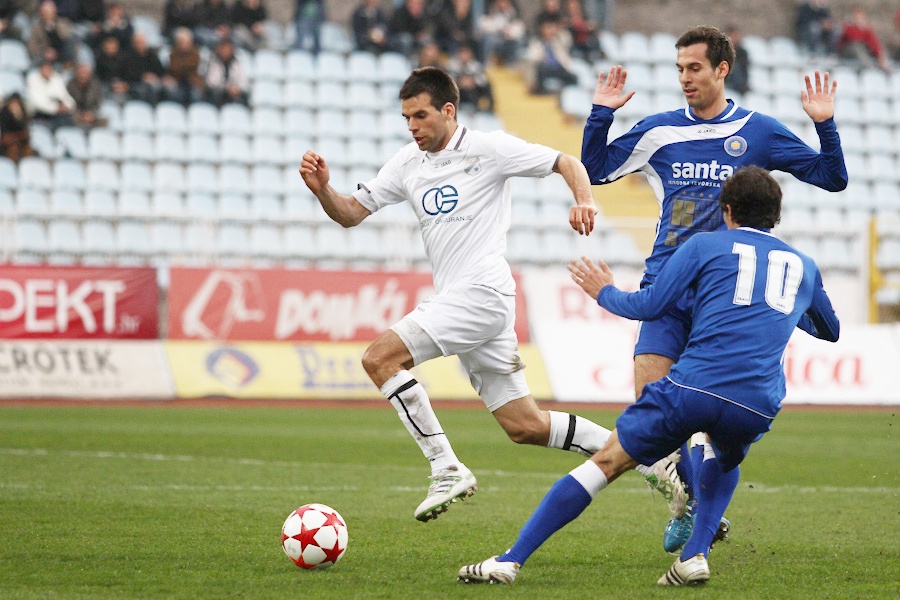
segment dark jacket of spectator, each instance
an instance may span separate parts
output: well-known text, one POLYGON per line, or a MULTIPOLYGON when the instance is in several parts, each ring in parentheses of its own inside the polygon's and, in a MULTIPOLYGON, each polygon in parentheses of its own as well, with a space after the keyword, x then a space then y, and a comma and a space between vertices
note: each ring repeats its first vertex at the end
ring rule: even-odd
POLYGON ((105 0, 80 0, 79 5, 79 20, 94 23, 102 23, 106 16, 106 5, 105 0))
POLYGON ((89 64, 83 63, 76 67, 75 74, 66 85, 66 89, 75 101, 76 105, 73 117, 74 124, 91 127, 98 123, 97 114, 104 98, 101 84, 89 64))
POLYGON ((461 46, 473 43, 474 39, 474 21, 472 9, 472 0, 445 0, 437 2, 431 12, 430 18, 433 24, 434 38, 444 52, 454 54, 461 46))
POLYGON ((164 7, 163 26, 163 32, 165 36, 171 38, 174 30, 180 27, 185 27, 192 30, 198 23, 198 11, 194 0, 167 0, 164 7))
POLYGON ((120 46, 123 50, 130 48, 134 30, 129 18, 126 14, 123 5, 118 2, 114 2, 109 5, 105 19, 99 25, 92 36, 91 45, 96 49, 100 42, 107 36, 113 36, 118 39, 120 46))
POLYGON ((380 4, 379 0, 364 0, 354 11, 351 19, 353 32, 357 49, 377 53, 385 51, 388 46, 388 31, 389 23, 387 14, 380 4))
POLYGON ((39 61, 48 58, 55 63, 67 63, 72 60, 74 51, 74 40, 72 36, 70 22, 66 19, 59 17, 54 3, 50 0, 44 0, 39 6, 37 17, 33 20, 27 46, 30 54, 34 60, 39 61))
POLYGON ((267 10, 261 0, 236 0, 232 8, 232 17, 235 35, 240 45, 250 49, 255 50, 265 45, 265 24, 267 17, 267 10))
POLYGON ((128 67, 128 57, 119 44, 118 38, 114 36, 107 36, 101 43, 98 51, 95 56, 95 69, 97 76, 101 82, 111 85, 121 82, 127 81, 126 75, 128 67))
POLYGON ((30 133, 28 116, 21 97, 18 93, 11 93, 0 111, 0 149, 3 155, 14 161, 26 156, 33 156, 35 153, 30 144, 30 133))
POLYGON ((390 36, 395 49, 408 55, 417 52, 426 42, 430 41, 430 25, 428 17, 424 9, 425 0, 405 0, 403 4, 394 10, 390 23, 390 36))

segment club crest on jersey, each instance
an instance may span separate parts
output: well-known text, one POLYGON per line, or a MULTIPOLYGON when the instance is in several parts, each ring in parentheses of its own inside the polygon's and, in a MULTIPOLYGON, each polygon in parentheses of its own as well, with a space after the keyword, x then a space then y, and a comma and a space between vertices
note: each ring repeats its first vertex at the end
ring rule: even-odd
POLYGON ((479 174, 482 169, 479 157, 475 157, 468 160, 464 168, 464 172, 469 175, 474 176, 479 174))
POLYGON ((742 136, 731 136, 726 139, 724 143, 724 149, 730 156, 737 157, 743 155, 747 150, 747 142, 742 136))

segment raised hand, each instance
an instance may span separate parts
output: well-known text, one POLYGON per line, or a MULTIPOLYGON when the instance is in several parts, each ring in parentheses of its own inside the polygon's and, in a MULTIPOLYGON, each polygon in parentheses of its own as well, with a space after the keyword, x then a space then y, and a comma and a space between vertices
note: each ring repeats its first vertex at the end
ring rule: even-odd
POLYGON ((304 153, 299 171, 302 178, 310 190, 315 194, 317 194, 326 187, 330 179, 330 173, 329 168, 323 157, 310 150, 304 153))
POLYGON ((580 286, 589 296, 596 299, 601 289, 607 285, 614 285, 613 275, 609 267, 601 259, 596 266, 589 258, 582 256, 581 261, 575 260, 570 261, 567 267, 574 282, 580 286))
POLYGON ((599 73, 597 85, 593 97, 593 104, 605 106, 614 110, 620 108, 633 96, 635 92, 630 90, 627 94, 623 92, 627 77, 627 72, 621 65, 617 65, 610 68, 609 74, 605 75, 602 71, 599 73))
POLYGON ((805 76, 806 89, 800 93, 803 109, 814 122, 822 122, 834 116, 834 100, 837 82, 830 80, 829 72, 825 72, 823 77, 818 70, 814 72, 814 86, 809 75, 805 76))

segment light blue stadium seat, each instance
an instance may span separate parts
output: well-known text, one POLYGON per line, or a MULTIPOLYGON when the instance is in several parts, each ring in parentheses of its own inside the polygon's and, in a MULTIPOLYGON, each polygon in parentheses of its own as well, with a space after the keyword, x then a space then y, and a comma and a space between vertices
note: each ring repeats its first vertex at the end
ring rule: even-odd
POLYGON ((123 190, 151 192, 154 188, 153 173, 150 164, 145 162, 124 162, 121 168, 121 186, 123 190))
POLYGON ((365 102, 365 99, 350 98, 347 92, 345 83, 340 81, 318 81, 315 87, 314 100, 316 106, 321 108, 326 107, 330 110, 343 110, 349 107, 348 103, 365 102))
POLYGON ((510 231, 507 237, 507 251, 506 255, 508 259, 513 265, 523 264, 536 264, 542 261, 543 250, 541 246, 541 240, 537 230, 530 227, 520 227, 510 231))
MULTIPOLYGON (((346 138, 351 134, 348 130, 345 117, 341 111, 330 109, 324 109, 317 111, 315 119, 315 135, 318 139, 335 138, 346 138)), ((403 119, 398 117, 401 121, 403 119)))
POLYGON ((182 192, 185 188, 183 167, 180 164, 163 162, 155 165, 153 171, 153 177, 154 189, 170 191, 182 192))
POLYGON ((320 42, 323 51, 344 54, 349 53, 353 48, 354 44, 348 31, 345 27, 338 23, 329 21, 325 21, 321 24, 320 31, 321 38, 320 42))
POLYGON ((210 193, 188 193, 185 199, 185 206, 188 214, 194 217, 210 219, 216 216, 217 207, 215 197, 210 193))
MULTIPOLYGON (((794 40, 783 36, 773 36, 768 40, 769 52, 770 56, 778 58, 776 63, 792 67, 802 67, 806 63, 806 59, 800 51, 794 40)), ((802 80, 795 85, 802 84, 802 80)))
MULTIPOLYGON (((262 164, 258 163, 252 167, 251 180, 251 188, 254 193, 278 195, 282 194, 284 190, 283 175, 283 170, 274 164, 262 164)), ((299 169, 299 158, 297 158, 296 163, 299 169)))
POLYGON ((349 112, 348 130, 352 132, 354 137, 372 140, 377 140, 381 137, 380 134, 379 123, 380 111, 372 109, 363 109, 357 108, 349 112))
POLYGON ((348 85, 346 91, 336 90, 336 93, 341 93, 345 99, 343 103, 344 107, 351 110, 354 113, 358 111, 370 111, 374 112, 386 108, 384 100, 380 94, 379 87, 372 83, 366 82, 357 82, 353 81, 348 85))
POLYGON ((242 135, 230 134, 226 134, 221 137, 219 144, 219 159, 220 163, 248 164, 252 161, 251 146, 247 137, 242 135))
POLYGON ((88 135, 88 152, 91 160, 121 160, 122 154, 120 146, 119 137, 113 130, 104 128, 93 128, 88 135))
POLYGON ((403 83, 410 74, 412 67, 409 60, 402 53, 389 52, 381 54, 378 58, 378 81, 388 85, 398 85, 403 83))
POLYGON ((116 197, 111 191, 95 189, 90 189, 85 192, 83 197, 85 208, 85 213, 90 216, 92 215, 107 216, 117 213, 117 202, 116 197))
POLYGON ((83 191, 86 186, 86 177, 84 167, 80 161, 73 159, 58 159, 53 164, 53 187, 57 189, 79 191, 83 191))
MULTIPOLYGON (((896 100, 896 96, 893 94, 891 76, 876 68, 865 68, 860 74, 860 82, 862 89, 862 96, 869 99, 886 100, 892 99, 896 100)), ((841 89, 844 89, 842 84, 841 89)))
POLYGON ((160 256, 169 257, 178 255, 184 252, 185 245, 182 236, 181 226, 176 223, 161 221, 156 221, 149 224, 149 230, 150 247, 154 254, 160 256))
POLYGON ((289 109, 297 108, 310 109, 317 109, 315 90, 315 85, 312 81, 302 80, 291 80, 286 83, 284 90, 284 105, 289 109))
POLYGON ((893 211, 897 214, 900 214, 900 183, 896 182, 881 180, 883 181, 876 181, 873 185, 873 203, 876 211, 893 211))
POLYGON ((893 157, 885 153, 874 153, 868 155, 866 159, 865 170, 866 177, 870 182, 883 181, 896 182, 900 181, 900 173, 897 172, 897 166, 893 157))
POLYGON ((343 55, 339 53, 330 51, 324 51, 317 54, 315 62, 316 74, 315 81, 320 83, 324 81, 337 82, 346 82, 348 79, 348 73, 346 61, 343 55))
POLYGON ((889 102, 883 98, 864 98, 861 102, 862 119, 866 124, 868 128, 877 127, 881 127, 882 131, 879 137, 884 140, 883 144, 879 146, 879 149, 886 149, 900 152, 900 146, 893 135, 885 135, 884 126, 889 127, 895 125, 891 108, 889 102))
POLYGON ((242 225, 225 223, 219 226, 216 235, 215 249, 220 259, 244 259, 247 255, 248 251, 251 246, 249 235, 246 226, 242 225))
POLYGON ((181 194, 169 191, 158 191, 152 193, 150 197, 150 204, 152 213, 158 217, 181 217, 184 213, 184 204, 181 194))
POLYGON ((207 256, 215 252, 215 229, 209 222, 191 222, 186 225, 184 229, 182 238, 184 242, 184 251, 199 256, 207 256))
POLYGON ((322 222, 314 229, 314 238, 315 242, 311 250, 312 257, 320 261, 326 261, 330 263, 346 261, 352 259, 351 244, 347 230, 332 222, 322 222))
POLYGON ((222 133, 231 135, 235 134, 250 135, 253 133, 253 126, 251 112, 247 107, 241 104, 232 103, 224 105, 220 110, 219 115, 219 121, 222 133))
POLYGON ((285 139, 284 148, 286 165, 295 170, 300 168, 299 167, 302 156, 307 150, 314 149, 313 141, 310 137, 293 135, 285 139))
POLYGON ((169 161, 181 163, 188 161, 189 157, 188 148, 184 136, 176 133, 158 133, 155 138, 153 154, 154 160, 161 161, 169 161))
POLYGON ((289 81, 313 81, 315 76, 315 60, 313 54, 307 51, 295 49, 288 52, 285 61, 286 79, 289 81))
POLYGON ((310 136, 314 134, 314 121, 312 111, 304 108, 289 108, 285 113, 283 128, 283 134, 288 137, 297 135, 310 136))
POLYGON ((203 102, 198 102, 190 105, 187 110, 188 116, 188 130, 193 134, 202 133, 200 134, 218 135, 221 129, 219 123, 219 111, 214 105, 203 102))
POLYGON ((348 72, 348 80, 352 82, 361 82, 376 83, 379 81, 378 60, 374 53, 359 51, 354 51, 349 54, 346 64, 348 72))
POLYGON ((756 64, 760 66, 768 67, 778 61, 772 59, 770 46, 766 39, 757 35, 745 35, 742 39, 742 45, 746 48, 751 64, 756 64))
MULTIPOLYGON (((131 182, 126 182, 123 177, 120 180, 119 170, 113 162, 101 160, 87 162, 86 175, 87 188, 91 190, 101 190, 118 191, 121 183, 128 187, 131 182)), ((125 163, 122 168, 124 173, 130 163, 125 163)))
POLYGON ((337 168, 349 168, 352 164, 348 151, 347 143, 341 139, 333 138, 320 138, 317 143, 316 150, 326 161, 332 169, 337 168))
MULTIPOLYGON (((768 95, 773 92, 771 70, 766 64, 757 64, 751 63, 748 72, 748 79, 750 90, 758 95, 768 95)), ((749 99, 745 98, 744 106, 752 106, 749 99)), ((756 110, 754 106, 753 110, 756 110)))
POLYGON ((578 119, 581 123, 585 122, 591 111, 591 103, 592 93, 576 85, 570 85, 562 88, 560 92, 560 108, 566 114, 578 119))
POLYGON ((47 233, 48 241, 48 248, 50 252, 61 254, 78 254, 82 251, 83 245, 80 228, 78 224, 74 221, 61 219, 57 219, 48 223, 48 229, 47 233))
POLYGON ((281 111, 273 108, 265 107, 254 108, 251 116, 252 124, 252 131, 255 136, 283 136, 285 133, 285 118, 281 111))
MULTIPOLYGON (((211 164, 205 163, 189 163, 186 168, 186 189, 187 193, 214 193, 219 190, 218 176, 218 172, 211 164)), ((231 167, 225 167, 226 169, 231 167)))
POLYGON ((253 54, 252 68, 254 80, 267 80, 282 81, 286 78, 285 61, 283 55, 279 52, 272 50, 264 49, 260 49, 253 54))
POLYGON ((309 219, 324 214, 320 205, 316 198, 310 193, 306 189, 305 185, 300 181, 296 190, 285 195, 284 216, 289 219, 309 219))
POLYGON ((670 33, 664 32, 655 32, 650 36, 648 52, 649 62, 656 64, 663 64, 671 67, 676 50, 675 49, 676 36, 670 33))
POLYGON ((31 262, 40 257, 46 254, 48 245, 47 232, 45 226, 39 221, 26 218, 18 218, 15 222, 13 228, 13 245, 16 261, 26 261, 31 262))
MULTIPOLYGON (((620 44, 618 35, 612 31, 601 31, 599 35, 601 45, 605 58, 603 62, 607 65, 621 62, 620 58, 620 44)), ((609 66, 602 66, 598 60, 597 69, 606 72, 609 66)))
POLYGON ((313 232, 314 226, 307 224, 292 224, 285 227, 283 233, 283 238, 285 254, 290 257, 309 259, 314 251, 313 246, 315 242, 313 232))
POLYGON ((15 203, 13 193, 7 189, 0 188, 0 215, 10 215, 14 213, 15 209, 15 203))
POLYGON ((107 121, 107 128, 117 133, 121 132, 123 127, 122 108, 119 103, 112 99, 107 99, 102 102, 98 112, 99 116, 107 121))
POLYGON ((221 193, 226 193, 249 194, 252 190, 249 169, 246 165, 231 164, 223 166, 219 171, 218 180, 219 187, 218 190, 221 193))
POLYGON ((61 155, 61 151, 53 133, 47 126, 39 123, 32 123, 30 127, 31 136, 30 141, 32 147, 38 155, 46 159, 51 160, 58 159, 61 155))
POLYGON ((46 191, 50 189, 52 185, 52 181, 50 165, 47 161, 39 157, 26 157, 21 159, 18 165, 18 180, 20 188, 33 189, 46 191))
POLYGON ((52 191, 50 195, 49 207, 51 212, 55 214, 71 215, 75 216, 83 214, 84 210, 81 192, 73 189, 67 189, 57 188, 52 191))
POLYGON ((164 45, 165 41, 160 30, 159 20, 151 16, 142 14, 131 14, 130 21, 135 31, 143 33, 146 37, 149 48, 159 48, 164 45))
POLYGON ((154 146, 154 137, 149 133, 141 131, 125 131, 122 136, 121 143, 121 155, 120 159, 128 161, 145 161, 152 162, 156 160, 156 156, 154 146))
POLYGON ((274 193, 268 193, 259 189, 254 184, 254 194, 251 199, 251 210, 254 218, 262 220, 277 220, 281 219, 283 213, 281 200, 279 195, 281 191, 274 193))
POLYGON ((86 161, 89 157, 87 138, 82 128, 71 126, 57 128, 55 135, 56 142, 61 156, 68 156, 77 159, 86 161))
POLYGON ((123 133, 135 132, 154 133, 156 125, 153 106, 146 102, 135 100, 129 100, 123 105, 122 114, 123 133))
POLYGON ((265 80, 253 81, 250 97, 250 104, 254 107, 267 107, 282 108, 287 105, 284 88, 281 82, 265 80))
POLYGON ((155 115, 156 131, 159 133, 164 133, 185 134, 188 130, 188 118, 186 109, 180 104, 172 101, 163 101, 158 104, 155 109, 155 115))
POLYGON ((5 97, 13 93, 17 92, 22 95, 24 95, 26 91, 25 81, 23 76, 19 72, 3 70, 0 70, 0 93, 5 97))
POLYGON ((350 164, 354 165, 374 167, 376 169, 381 168, 380 158, 377 145, 373 140, 358 138, 352 138, 348 144, 348 152, 350 164))
POLYGON ((113 227, 111 223, 104 221, 89 221, 84 223, 82 228, 83 250, 86 253, 94 254, 103 261, 109 260, 110 256, 116 251, 115 235, 113 227))
POLYGON ((631 75, 631 71, 636 65, 650 62, 651 57, 649 52, 650 46, 648 37, 643 33, 636 31, 625 31, 619 37, 619 59, 623 64, 627 65, 629 83, 632 82, 631 75))
POLYGON ((217 214, 220 220, 226 220, 233 219, 246 220, 251 217, 251 212, 248 194, 249 190, 246 189, 240 192, 232 190, 224 191, 219 194, 217 201, 217 214))
POLYGON ((257 135, 253 140, 251 151, 252 155, 252 163, 256 164, 275 165, 282 165, 287 161, 298 162, 300 158, 293 158, 285 155, 284 151, 284 147, 279 138, 272 136, 265 136, 257 135))
POLYGON ((250 242, 248 252, 257 257, 268 259, 278 259, 286 255, 281 232, 279 228, 268 224, 253 224, 250 229, 250 242))
POLYGON ((152 214, 149 195, 147 192, 139 191, 121 191, 118 196, 118 203, 120 214, 135 217, 141 217, 148 216, 152 214))
MULTIPOLYGON (((287 49, 290 45, 287 39, 284 25, 277 21, 269 19, 264 22, 264 34, 267 46, 272 49, 282 51, 287 49)), ((293 31, 293 24, 288 25, 293 31)))
POLYGON ((118 224, 116 230, 116 247, 119 255, 132 256, 143 258, 150 256, 153 252, 152 246, 149 235, 147 224, 140 222, 133 222, 125 221, 118 224))
POLYGON ((0 156, 0 189, 16 189, 18 186, 18 172, 16 164, 10 159, 5 156, 0 156))
MULTIPOLYGON (((11 38, 0 39, 0 66, 4 71, 21 72, 27 71, 31 65, 31 60, 26 46, 24 42, 11 38)), ((6 90, 0 90, 5 96, 6 90)))
POLYGON ((219 162, 218 143, 213 135, 201 133, 193 133, 188 136, 187 143, 187 157, 189 162, 196 162, 215 163, 219 162))

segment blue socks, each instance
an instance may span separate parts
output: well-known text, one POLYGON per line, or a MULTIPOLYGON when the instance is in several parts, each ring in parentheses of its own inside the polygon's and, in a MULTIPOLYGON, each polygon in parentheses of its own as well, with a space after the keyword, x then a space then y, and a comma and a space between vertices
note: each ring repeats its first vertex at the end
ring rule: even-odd
POLYGON ((698 494, 698 504, 692 534, 681 553, 680 559, 685 560, 697 554, 702 554, 708 557, 710 545, 718 529, 720 521, 729 503, 738 484, 740 475, 740 466, 726 472, 721 471, 718 461, 713 459, 702 462, 698 484, 694 489, 698 494))
POLYGON ((592 501, 592 495, 570 474, 568 474, 553 485, 522 529, 515 544, 496 560, 503 561, 512 561, 522 566, 533 552, 555 532, 579 516, 592 501))
MULTIPOLYGON (((690 440, 681 446, 680 452, 681 458, 676 465, 676 470, 684 486, 686 493, 690 496, 694 496, 694 465, 700 463, 695 463, 695 460, 691 453, 690 445, 690 440)), ((700 461, 702 461, 702 446, 701 448, 700 461)))

